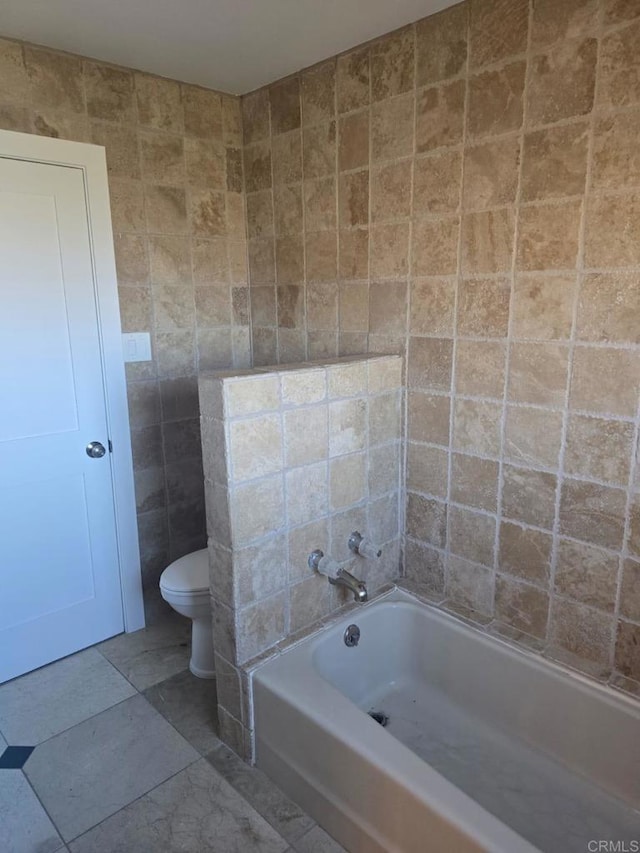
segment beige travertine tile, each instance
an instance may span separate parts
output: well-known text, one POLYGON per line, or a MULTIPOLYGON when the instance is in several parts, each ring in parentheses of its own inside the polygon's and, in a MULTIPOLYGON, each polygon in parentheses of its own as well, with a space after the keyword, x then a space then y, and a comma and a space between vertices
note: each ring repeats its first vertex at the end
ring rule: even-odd
POLYGON ((264 88, 248 94, 241 99, 243 136, 245 145, 267 138, 269 134, 269 98, 268 89, 264 88))
POLYGON ((369 425, 368 442, 372 446, 400 439, 400 414, 401 394, 398 390, 387 394, 377 396, 369 400, 369 425))
POLYGON ((279 395, 278 380, 276 376, 255 376, 249 380, 231 381, 225 382, 226 411, 228 416, 232 417, 255 414, 264 411, 275 411, 279 405, 279 395))
POLYGON ((469 336, 484 337, 506 337, 508 326, 510 295, 510 281, 506 279, 478 279, 464 279, 458 284, 457 328, 458 334, 469 336))
MULTIPOLYGON (((273 138, 271 142, 271 150, 273 177, 273 186, 296 182, 302 180, 302 139, 299 131, 293 131, 273 138)), ((248 184, 245 189, 249 191, 248 184)))
POLYGON ((277 475, 238 486, 229 495, 230 514, 233 543, 235 547, 279 530, 284 525, 284 500, 282 476, 277 475))
POLYGON ((335 112, 335 83, 336 63, 333 59, 307 70, 301 75, 302 121, 305 126, 316 124, 333 117, 335 112))
MULTIPOLYGON (((85 108, 82 80, 82 63, 80 59, 68 54, 60 54, 26 44, 24 48, 24 59, 30 85, 31 102, 34 107, 50 108, 63 112, 77 114, 82 113, 85 108)), ((13 61, 11 65, 12 77, 20 77, 20 63, 13 61)))
POLYGON ((429 442, 441 445, 448 445, 450 428, 450 408, 451 402, 449 396, 438 396, 426 394, 418 391, 410 391, 408 395, 408 435, 410 440, 429 442))
POLYGON ((467 29, 468 9, 467 4, 460 4, 436 14, 420 20, 416 26, 417 85, 420 86, 452 77, 464 71, 467 55, 467 29))
POLYGON ((634 267, 640 265, 640 195, 635 194, 591 196, 586 205, 585 264, 590 267, 634 267))
POLYGON ((277 323, 276 290, 273 286, 258 286, 250 288, 250 293, 252 320, 254 326, 275 326, 277 323))
POLYGON ((411 253, 412 274, 416 276, 437 275, 449 275, 457 273, 458 259, 458 245, 460 226, 459 220, 456 216, 437 220, 425 220, 414 223, 411 241, 412 246, 411 253))
POLYGON ((329 524, 327 518, 322 518, 300 527, 290 530, 288 534, 288 573, 289 583, 309 577, 310 572, 308 564, 308 556, 315 549, 327 550, 329 540, 329 524))
POLYGON ((367 405, 364 399, 347 400, 329 403, 329 456, 333 457, 362 450, 365 446, 366 436, 366 415, 367 405))
POLYGON ((121 234, 115 236, 114 244, 117 275, 119 284, 147 284, 149 277, 149 264, 146 239, 141 236, 121 234))
MULTIPOLYGON (((170 283, 189 280, 190 272, 189 241, 179 237, 167 236, 161 237, 151 236, 150 243, 153 282, 170 283)), ((229 282, 229 268, 226 241, 222 239, 213 239, 195 238, 191 241, 192 251, 193 279, 196 284, 208 285, 229 282)))
MULTIPOLYGON (((304 186, 304 208, 305 220, 304 225, 307 232, 312 231, 329 230, 336 229, 336 180, 332 177, 314 181, 305 181, 304 186)), ((292 187, 283 187, 281 192, 286 191, 290 194, 292 187)), ((284 199, 289 204, 289 194, 284 199)), ((357 173, 368 175, 364 173, 357 173)))
POLYGON ((495 601, 495 615, 497 619, 532 636, 542 638, 546 635, 549 610, 549 597, 548 593, 534 586, 514 580, 499 574, 496 578, 495 601))
POLYGON ((440 278, 413 279, 411 285, 410 308, 410 333, 414 335, 425 334, 443 336, 452 336, 455 298, 455 280, 440 278))
POLYGON ((369 283, 347 282, 339 284, 339 326, 341 331, 358 332, 368 331, 369 314, 368 310, 369 288, 369 283))
POLYGON ((585 187, 589 125, 583 121, 579 123, 537 131, 525 134, 524 141, 521 192, 521 196, 524 201, 540 200, 582 194, 585 187))
POLYGON ((369 218, 369 170, 346 173, 340 176, 339 185, 339 223, 342 228, 356 226, 367 225, 369 218))
POLYGON ((503 521, 500 526, 498 566, 501 571, 532 583, 546 587, 549 581, 553 540, 551 535, 542 531, 522 527, 507 521, 503 521))
POLYGON ((555 275, 554 274, 520 274, 515 278, 513 305, 513 321, 512 330, 515 338, 543 340, 566 339, 570 338, 573 316, 573 309, 576 290, 576 275, 555 275))
POLYGON ((547 204, 521 208, 519 220, 519 232, 517 250, 517 265, 520 270, 568 269, 575 267, 578 250, 578 236, 582 206, 580 201, 574 201, 561 204, 547 204))
POLYGON ((640 645, 640 626, 627 622, 621 620, 618 624, 617 636, 615 650, 615 665, 617 670, 624 675, 637 681, 640 681, 640 658, 637 653, 638 645, 640 645))
POLYGON ((523 406, 507 406, 504 446, 504 456, 517 464, 556 469, 558 465, 562 434, 563 420, 562 413, 523 406))
POLYGON ((464 81, 455 81, 450 83, 423 89, 417 93, 416 114, 416 151, 421 153, 441 147, 455 145, 462 142, 464 127, 464 114, 465 86, 464 81))
POLYGON ((409 266, 409 242, 410 228, 408 223, 390 224, 373 225, 370 230, 370 277, 375 278, 397 278, 407 274, 409 266))
POLYGON ((270 188, 268 189, 253 193, 248 193, 246 197, 247 217, 247 233, 249 238, 255 238, 273 236, 274 232, 274 196, 270 188))
POLYGON ((302 185, 298 183, 293 185, 276 185, 273 194, 274 220, 275 233, 279 236, 288 234, 301 233, 303 224, 302 185))
POLYGON ((452 555, 447 558, 445 593, 454 602, 482 614, 491 614, 493 610, 494 586, 494 571, 452 555))
POLYGON ((329 510, 334 511, 344 509, 360 502, 367 497, 367 477, 366 464, 367 458, 365 453, 357 453, 333 459, 330 463, 329 474, 329 510))
MULTIPOLYGON (((183 328, 193 328, 195 318, 194 289, 188 286, 182 285, 159 285, 153 290, 154 302, 155 328, 159 330, 177 330, 183 328)), ((230 321, 230 295, 227 288, 205 288, 206 293, 210 291, 214 294, 222 293, 227 300, 227 309, 226 326, 230 321)), ((216 325, 202 322, 198 325, 216 325)), ((204 307, 201 302, 201 309, 204 307)), ((202 317, 204 320, 204 311, 202 317)))
POLYGON ((326 398, 326 372, 321 369, 311 369, 303 372, 282 373, 280 378, 282 395, 282 401, 284 405, 306 405, 316 403, 326 398))
POLYGON ((624 106, 640 102, 640 70, 638 66, 638 53, 637 48, 640 31, 640 21, 635 21, 628 26, 604 36, 601 44, 598 95, 598 103, 616 106, 624 106))
POLYGON ((413 88, 414 76, 414 29, 410 27, 387 36, 373 44, 371 48, 371 95, 374 102, 407 92, 413 88))
POLYGON ((467 132, 470 139, 477 139, 484 136, 497 135, 517 130, 521 127, 523 119, 523 101, 526 63, 517 62, 496 70, 485 71, 469 78, 469 98, 467 122, 467 132))
POLYGON ((24 60, 22 44, 2 39, 0 43, 0 102, 5 103, 25 102, 28 98, 30 93, 29 79, 24 60))
POLYGON ((403 363, 402 359, 391 356, 384 356, 368 359, 368 389, 370 394, 374 394, 386 391, 401 390, 403 385, 402 374, 403 376, 403 363))
POLYGON ((222 139, 223 126, 222 105, 222 98, 218 93, 199 87, 182 85, 181 90, 185 132, 186 136, 222 139))
POLYGON ((526 50, 528 23, 528 3, 524 0, 501 0, 497 3, 490 0, 472 0, 470 7, 470 63, 472 68, 499 61, 526 50))
POLYGON ((626 559, 623 566, 622 582, 620 596, 620 613, 623 617, 640 622, 640 563, 634 560, 626 559))
MULTIPOLYGON (((462 159, 459 150, 445 150, 416 160, 413 193, 413 213, 418 216, 443 213, 455 213, 459 208, 462 159)), ((406 193, 406 201, 410 201, 410 193, 401 186, 397 192, 406 193)), ((400 212, 395 215, 406 215, 404 207, 395 206, 400 212)), ((384 201, 381 197, 381 209, 384 205, 384 201)))
POLYGON ((369 452, 369 461, 366 471, 368 482, 369 494, 373 496, 380 495, 393 490, 397 490, 399 485, 401 465, 401 443, 397 441, 379 447, 371 448, 369 452))
POLYGON ((462 272, 467 273, 478 273, 482 274, 504 272, 511 270, 514 249, 515 215, 513 207, 496 210, 470 213, 465 214, 462 220, 462 272))
POLYGON ((310 128, 305 128, 303 132, 303 167, 305 179, 322 177, 335 173, 336 127, 335 120, 310 128))
POLYGON ((546 53, 532 58, 530 82, 527 91, 527 121, 529 125, 548 123, 589 113, 593 106, 597 55, 597 40, 593 38, 579 40, 570 40, 564 41, 546 53))
POLYGON ((153 324, 152 315, 152 302, 151 289, 147 287, 119 287, 118 292, 120 311, 121 327, 123 332, 132 332, 152 329, 153 324))
POLYGON ((278 284, 296 284, 300 282, 304 279, 304 251, 302 238, 298 235, 291 235, 277 238, 275 251, 276 253, 276 267, 278 284))
POLYGON ((339 125, 339 136, 338 159, 340 170, 349 170, 369 165, 369 109, 363 111, 350 114, 341 118, 339 125))
MULTIPOLYGON (((619 557, 611 553, 581 542, 560 539, 557 548, 557 562, 555 574, 555 589, 557 593, 595 608, 612 612, 615 605, 619 563, 619 557)), ((621 606, 624 599, 622 595, 621 606)))
POLYGON ((337 57, 336 79, 337 101, 339 112, 347 112, 369 104, 370 94, 370 62, 369 47, 337 57))
POLYGON ((369 263, 368 259, 369 243, 369 232, 365 229, 358 230, 340 230, 339 235, 339 279, 366 279, 368 275, 369 263))
POLYGON ((337 605, 337 600, 334 588, 328 583, 326 578, 316 573, 308 577, 290 589, 291 611, 291 620, 290 629, 291 633, 298 631, 327 616, 337 605))
POLYGON ((640 154, 636 143, 640 129, 640 113, 635 110, 631 112, 600 116, 596 121, 594 132, 594 146, 591 170, 591 181, 594 189, 612 189, 638 187, 640 183, 640 154))
POLYGON ((569 402, 571 408, 600 413, 627 416, 634 416, 636 412, 640 382, 640 353, 616 349, 579 346, 574 353, 569 402))
POLYGON ((404 576, 407 581, 415 586, 419 593, 427 595, 441 595, 444 590, 445 558, 443 553, 414 540, 408 539, 405 546, 404 561, 404 576))
POLYGON ((271 155, 271 150, 270 145, 266 142, 259 142, 244 148, 244 163, 245 187, 247 192, 253 192, 270 188, 272 184, 271 155))
POLYGON ((577 476, 590 477, 627 487, 634 434, 633 424, 571 414, 568 423, 564 467, 567 473, 577 476))
POLYGON ((300 96, 300 85, 298 77, 294 76, 279 83, 273 84, 269 87, 269 94, 271 125, 271 133, 275 136, 299 128, 301 121, 300 96))
POLYGON ((305 240, 305 248, 306 276, 307 282, 326 282, 335 280, 337 275, 337 233, 332 230, 306 234, 305 240))
POLYGON ((374 104, 371 110, 371 156, 372 162, 393 159, 412 154, 413 146, 413 127, 414 99, 412 93, 374 104))
POLYGON ((297 468, 285 472, 286 494, 286 506, 288 525, 297 525, 309 522, 327 513, 328 505, 328 463, 326 461, 297 468))
POLYGON ((463 395, 489 397, 502 399, 504 392, 506 353, 506 345, 502 342, 476 341, 458 340, 456 348, 456 392, 463 395))
POLYGON ((579 659, 597 664, 604 668, 608 667, 614 624, 611 616, 589 608, 582 604, 554 597, 552 605, 550 641, 557 649, 564 650, 579 659))
POLYGON ((163 130, 175 132, 182 132, 184 128, 184 118, 180 87, 178 83, 162 78, 136 72, 135 78, 138 112, 138 120, 140 124, 163 130))
MULTIPOLYGON (((184 189, 174 187, 145 185, 145 202, 147 227, 150 232, 169 234, 183 234, 188 232, 188 223, 186 201, 186 195, 184 189)), ((200 236, 207 236, 206 232, 200 236)))
POLYGON ((553 406, 562 406, 566 398, 568 362, 568 347, 562 344, 548 343, 512 343, 511 348, 511 357, 509 370, 508 393, 509 399, 514 402, 553 406))
POLYGON ((551 0, 537 0, 533 8, 531 35, 532 44, 536 48, 544 47, 560 40, 593 34, 598 24, 598 0, 565 0, 561 4, 551 0))
POLYGON ((232 554, 233 566, 228 569, 235 587, 234 603, 241 606, 264 599, 283 588, 287 582, 287 566, 283 556, 286 552, 287 541, 285 535, 281 533, 256 545, 235 550, 232 554))
POLYGON ((407 496, 406 523, 408 535, 441 548, 445 548, 446 538, 447 516, 447 507, 446 503, 424 497, 415 493, 409 492, 407 496))
POLYGON ((410 387, 419 387, 442 391, 449 391, 451 387, 453 344, 451 340, 442 338, 429 338, 411 337, 409 343, 408 372, 408 383, 410 387))
MULTIPOLYGON (((187 179, 188 185, 202 189, 210 189, 223 190, 227 188, 227 182, 229 178, 227 174, 227 157, 222 146, 203 139, 191 139, 187 138, 184 142, 184 150, 187 179)), ((158 180, 158 183, 169 183, 169 181, 158 180)))
POLYGON ((493 567, 496 526, 496 521, 492 517, 455 506, 449 508, 449 549, 451 553, 476 563, 489 567, 493 567))
POLYGON ((555 474, 524 469, 505 464, 503 473, 502 510, 504 516, 528 524, 548 529, 552 527, 555 514, 555 507, 557 478, 555 474))
POLYGON ((560 532, 565 535, 600 546, 619 550, 622 546, 624 530, 626 495, 624 490, 577 480, 565 479, 562 485, 560 505, 560 532))
POLYGON ((242 618, 238 626, 237 643, 237 658, 238 664, 249 660, 272 646, 285 635, 285 625, 286 593, 283 591, 243 609, 242 618))
POLYGON ((491 512, 495 512, 497 505, 499 467, 497 462, 477 457, 454 453, 452 457, 451 472, 451 500, 463 504, 491 512))
MULTIPOLYGON (((106 150, 107 170, 110 178, 113 176, 131 179, 137 179, 141 177, 137 135, 134 129, 126 126, 96 122, 92 122, 90 126, 90 142, 104 146, 106 150)), ((45 135, 59 136, 61 134, 57 133, 46 133, 45 135)))
POLYGON ((474 210, 514 203, 516 196, 520 158, 520 136, 509 136, 496 141, 481 143, 465 149, 464 168, 463 204, 466 210, 474 210))
POLYGON ((635 0, 605 0, 604 9, 604 20, 605 26, 623 22, 637 17, 640 13, 635 0))
POLYGON ((334 330, 338 328, 338 286, 336 282, 317 284, 313 287, 307 289, 306 297, 307 317, 307 330, 334 330))
POLYGON ((189 195, 189 213, 192 231, 197 236, 208 238, 222 237, 226 235, 226 218, 225 193, 208 190, 192 190, 189 195))
POLYGON ((328 455, 328 421, 326 405, 293 409, 283 414, 284 434, 285 466, 289 467, 306 465, 326 459, 328 455))
MULTIPOLYGON (((374 222, 389 219, 396 219, 409 217, 411 210, 411 195, 412 163, 408 159, 399 163, 391 164, 375 168, 371 171, 371 217, 374 222)), ((363 224, 367 221, 365 217, 364 222, 351 224, 363 224)), ((364 174, 368 176, 368 172, 357 174, 364 174)))
POLYGON ((455 403, 455 409, 453 433, 453 446, 455 450, 470 453, 475 453, 489 457, 498 458, 500 454, 500 432, 501 406, 496 403, 481 401, 457 399, 455 403))
POLYGON ((329 398, 333 399, 343 397, 364 396, 367 391, 368 372, 366 361, 354 361, 350 363, 328 365, 327 369, 328 389, 329 398))
MULTIPOLYGON (((630 552, 636 556, 640 556, 640 493, 635 493, 632 499, 630 510, 628 546, 630 552)), ((636 483, 639 476, 636 472, 636 483)))
MULTIPOLYGON (((413 491, 425 493, 446 500, 447 494, 448 470, 448 452, 440 448, 409 442, 407 450, 408 455, 407 470, 407 488, 413 491)), ((385 447, 378 450, 385 450, 385 447)))
POLYGON ((104 120, 130 123, 136 120, 134 82, 133 73, 127 70, 85 61, 83 72, 87 104, 87 112, 90 117, 104 120))
POLYGON ((406 327, 407 301, 407 284, 403 282, 397 283, 393 282, 371 283, 369 294, 369 329, 370 333, 386 335, 404 334, 406 327))

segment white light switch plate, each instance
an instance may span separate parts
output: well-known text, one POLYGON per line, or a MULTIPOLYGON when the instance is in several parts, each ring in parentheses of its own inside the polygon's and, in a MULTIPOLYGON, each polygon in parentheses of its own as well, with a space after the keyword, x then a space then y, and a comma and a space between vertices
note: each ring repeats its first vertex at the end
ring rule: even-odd
POLYGON ((123 333, 122 338, 124 362, 133 362, 150 361, 152 357, 151 354, 151 348, 150 333, 144 332, 136 333, 123 333))

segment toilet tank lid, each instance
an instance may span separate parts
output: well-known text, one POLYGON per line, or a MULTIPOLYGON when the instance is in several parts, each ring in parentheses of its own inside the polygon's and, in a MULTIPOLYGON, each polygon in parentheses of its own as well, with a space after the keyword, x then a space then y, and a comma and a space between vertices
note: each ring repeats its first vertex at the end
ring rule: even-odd
POLYGON ((183 556, 169 565, 163 572, 160 579, 160 586, 168 591, 183 592, 192 592, 209 590, 209 572, 208 549, 202 549, 183 556))

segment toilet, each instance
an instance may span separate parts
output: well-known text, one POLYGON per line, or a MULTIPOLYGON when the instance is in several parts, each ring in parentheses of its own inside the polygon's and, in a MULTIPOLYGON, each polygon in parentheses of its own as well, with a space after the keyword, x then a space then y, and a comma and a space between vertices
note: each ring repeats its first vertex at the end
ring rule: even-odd
POLYGON ((175 611, 192 620, 192 639, 191 656, 189 668, 194 675, 201 678, 215 678, 211 604, 210 601, 208 552, 206 548, 186 555, 171 563, 162 573, 159 584, 162 597, 175 611))

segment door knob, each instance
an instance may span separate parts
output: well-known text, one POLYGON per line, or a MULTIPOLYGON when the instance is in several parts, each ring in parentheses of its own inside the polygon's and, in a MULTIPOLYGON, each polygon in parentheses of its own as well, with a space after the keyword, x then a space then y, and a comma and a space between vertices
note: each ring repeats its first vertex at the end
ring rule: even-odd
POLYGON ((104 456, 106 452, 104 445, 98 441, 94 441, 89 443, 86 447, 86 452, 89 457, 94 458, 100 458, 104 456))

